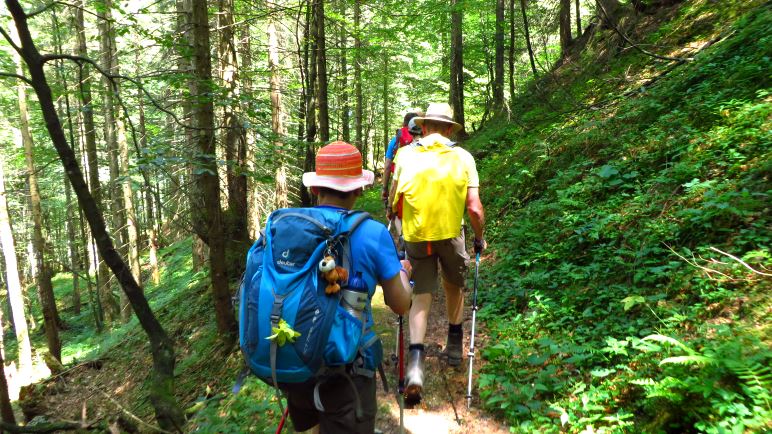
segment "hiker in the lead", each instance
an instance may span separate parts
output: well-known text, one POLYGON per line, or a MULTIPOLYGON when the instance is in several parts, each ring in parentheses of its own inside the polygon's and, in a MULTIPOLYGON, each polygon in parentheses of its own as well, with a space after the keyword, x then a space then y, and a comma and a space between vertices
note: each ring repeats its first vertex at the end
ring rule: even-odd
MULTIPOLYGON (((346 377, 342 376, 331 378, 320 385, 318 392, 324 412, 317 410, 314 393, 315 382, 288 385, 283 387, 288 399, 289 414, 296 430, 334 434, 343 433, 373 433, 377 406, 376 397, 376 380, 374 376, 351 375, 364 416, 357 420, 356 413, 357 398, 346 377)), ((396 313, 401 315, 408 310, 410 302, 410 286, 409 281, 411 266, 409 262, 399 260, 393 243, 384 225, 369 218, 363 222, 350 238, 352 262, 351 269, 361 272, 371 298, 377 283, 382 286, 385 303, 396 313)), ((351 210, 364 187, 373 183, 373 172, 362 169, 362 156, 354 146, 344 142, 335 142, 321 148, 316 157, 316 171, 303 174, 303 184, 318 196, 318 208, 335 212, 351 210)), ((373 324, 372 312, 368 311, 367 324, 373 324)))
POLYGON ((463 127, 454 121, 452 110, 446 103, 429 104, 425 116, 413 118, 423 131, 423 136, 416 145, 401 149, 395 160, 395 168, 389 202, 394 210, 402 200, 403 233, 408 258, 413 267, 413 298, 409 316, 410 342, 406 381, 406 393, 410 399, 419 399, 424 385, 425 336, 433 292, 438 290, 438 275, 441 270, 442 284, 445 292, 448 321, 449 325, 445 351, 449 366, 458 366, 462 359, 463 337, 462 329, 465 279, 469 261, 462 229, 463 216, 466 209, 474 235, 474 250, 480 253, 484 248, 484 212, 479 193, 479 180, 474 157, 449 139, 463 127))
POLYGON ((402 231, 400 217, 390 213, 390 207, 388 201, 389 190, 391 186, 392 174, 394 173, 395 167, 393 163, 399 150, 415 142, 415 135, 421 133, 421 129, 415 124, 414 119, 420 114, 414 111, 405 114, 401 128, 397 129, 395 134, 390 140, 386 149, 384 160, 384 166, 382 180, 382 197, 386 210, 387 216, 392 222, 392 237, 398 246, 398 238, 402 231))

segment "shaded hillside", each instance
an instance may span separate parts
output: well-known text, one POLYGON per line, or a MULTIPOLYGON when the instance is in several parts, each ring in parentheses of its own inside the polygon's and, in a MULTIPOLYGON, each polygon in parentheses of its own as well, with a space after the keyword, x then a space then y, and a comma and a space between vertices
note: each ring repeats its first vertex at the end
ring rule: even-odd
POLYGON ((583 53, 531 87, 529 94, 513 104, 512 122, 485 129, 467 144, 477 153, 490 227, 491 250, 485 261, 482 317, 490 328, 490 345, 482 351, 489 362, 479 379, 481 397, 487 408, 503 417, 519 432, 754 432, 770 429, 772 386, 770 339, 770 201, 770 61, 772 10, 762 2, 723 2, 693 1, 651 11, 655 16, 627 13, 617 30, 599 29, 591 36, 583 53), (632 48, 620 34, 640 43, 641 50, 632 48), (654 53, 683 61, 661 60, 643 52, 654 53))

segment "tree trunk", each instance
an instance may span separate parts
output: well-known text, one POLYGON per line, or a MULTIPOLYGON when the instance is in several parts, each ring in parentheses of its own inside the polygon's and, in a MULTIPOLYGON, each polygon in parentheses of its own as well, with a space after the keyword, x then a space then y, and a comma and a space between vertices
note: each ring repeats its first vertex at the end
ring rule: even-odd
POLYGON ((561 52, 561 59, 565 59, 567 56, 572 43, 572 35, 571 12, 571 0, 560 0, 559 17, 559 29, 561 52))
MULTIPOLYGON (((343 141, 350 142, 350 114, 349 99, 348 80, 347 49, 347 35, 349 30, 342 24, 339 30, 339 49, 340 55, 339 82, 341 85, 339 90, 341 134, 343 141)), ((340 16, 344 24, 346 21, 346 2, 342 0, 339 1, 340 9, 340 16)))
MULTIPOLYGON (((52 356, 61 362, 61 343, 58 330, 59 319, 51 280, 52 274, 45 254, 47 249, 43 233, 43 223, 41 207, 41 202, 34 159, 34 153, 31 133, 29 126, 26 91, 24 83, 20 81, 17 88, 20 122, 20 127, 24 149, 33 226, 32 240, 33 244, 33 261, 37 270, 37 282, 39 297, 44 319, 44 325, 48 349, 52 356)), ((17 73, 23 76, 22 58, 14 56, 17 62, 17 73)))
POLYGON ((581 37, 582 33, 581 16, 580 4, 580 0, 575 0, 575 13, 577 32, 577 38, 581 37))
MULTIPOLYGON (((463 11, 459 4, 459 0, 451 0, 451 30, 450 53, 450 103, 454 112, 454 120, 463 126, 464 124, 464 88, 463 65, 463 11)), ((465 130, 463 127, 457 134, 462 140, 466 135, 465 130)))
POLYGON ((620 7, 621 6, 618 0, 596 0, 596 6, 598 10, 598 16, 600 17, 601 21, 605 27, 615 27, 617 23, 617 14, 620 7))
POLYGON ((538 75, 535 63, 533 51, 531 43, 528 23, 527 14, 527 0, 520 0, 520 3, 523 21, 525 38, 531 67, 535 79, 538 75))
POLYGON ((223 106, 223 142, 225 150, 227 187, 228 191, 228 209, 225 214, 226 250, 226 258, 229 276, 237 277, 242 274, 245 262, 244 258, 249 248, 247 225, 247 198, 246 135, 239 117, 241 112, 239 99, 241 94, 235 39, 233 12, 234 7, 233 0, 219 0, 218 26, 220 30, 218 49, 218 55, 222 85, 226 91, 226 102, 223 106))
POLYGON ((508 60, 509 72, 509 85, 510 103, 515 100, 515 95, 516 91, 515 84, 515 0, 509 0, 509 40, 509 56, 508 60))
POLYGON ((269 3, 269 20, 267 29, 268 43, 268 68, 270 72, 270 95, 272 118, 272 131, 274 135, 274 146, 276 150, 277 164, 275 174, 275 183, 274 208, 285 208, 289 206, 286 173, 286 152, 283 141, 286 135, 283 119, 283 109, 281 87, 280 64, 280 45, 274 16, 275 12, 274 7, 279 5, 273 5, 269 3))
POLYGON ((194 139, 198 146, 198 156, 195 163, 196 167, 195 182, 203 203, 194 209, 194 227, 199 236, 207 243, 210 252, 209 256, 210 274, 218 331, 226 344, 232 344, 236 336, 236 325, 232 309, 225 256, 226 252, 222 213, 219 196, 220 190, 215 153, 216 147, 214 136, 214 108, 212 99, 213 91, 211 83, 210 33, 206 0, 192 0, 191 16, 192 50, 194 66, 193 77, 190 81, 190 93, 193 100, 192 111, 195 126, 194 139))
POLYGON ((156 411, 157 421, 162 429, 181 431, 184 421, 183 414, 173 396, 174 374, 174 357, 173 344, 153 314, 139 284, 134 279, 129 269, 115 249, 108 233, 101 213, 89 191, 75 156, 67 141, 53 103, 53 98, 43 68, 46 60, 35 47, 27 23, 27 17, 17 0, 6 0, 6 4, 15 22, 21 44, 20 54, 29 68, 32 85, 36 92, 45 124, 54 146, 77 196, 80 206, 84 211, 101 253, 115 275, 129 299, 142 327, 149 336, 154 364, 153 377, 150 382, 149 398, 156 411))
POLYGON ((329 116, 328 93, 328 85, 325 40, 325 25, 324 0, 315 0, 316 32, 317 62, 318 90, 317 97, 318 101, 319 131, 319 138, 324 144, 330 140, 329 116))
MULTIPOLYGON (((306 98, 305 102, 306 112, 305 119, 306 123, 305 136, 306 141, 305 148, 305 154, 303 164, 304 168, 304 172, 309 172, 314 171, 315 159, 314 140, 315 142, 317 132, 316 115, 316 91, 315 91, 317 79, 317 49, 316 44, 317 38, 315 13, 313 13, 312 0, 308 0, 307 6, 305 35, 304 60, 306 73, 306 98)), ((308 189, 301 185, 301 202, 302 206, 311 206, 313 203, 313 197, 309 194, 308 189)))
MULTIPOLYGON (((0 350, 0 414, 2 417, 3 422, 16 425, 14 413, 11 404, 5 372, 5 363, 4 356, 0 350)), ((0 333, 4 334, 4 330, 2 328, 2 321, 0 321, 0 333)))
POLYGON ((31 347, 27 324, 25 318, 25 312, 22 289, 20 281, 13 233, 8 210, 4 180, 4 173, 2 157, 0 155, 0 244, 2 248, 5 265, 8 303, 10 307, 17 342, 19 362, 19 375, 30 375, 32 364, 31 347))
POLYGON ((354 5, 354 30, 355 34, 354 49, 354 75, 355 97, 355 144, 362 154, 364 161, 365 167, 368 161, 366 152, 364 152, 363 139, 363 105, 362 82, 361 57, 362 45, 360 32, 361 30, 361 8, 362 0, 355 0, 354 5))
MULTIPOLYGON (((116 116, 115 99, 118 93, 117 85, 113 84, 107 77, 103 77, 104 92, 103 97, 104 133, 108 156, 110 180, 110 207, 112 218, 113 231, 119 234, 119 249, 124 257, 128 257, 128 234, 124 200, 126 195, 118 187, 118 179, 121 174, 119 159, 119 141, 125 142, 125 130, 121 116, 116 116)), ((99 19, 100 45, 102 69, 112 74, 117 74, 117 59, 114 59, 115 47, 115 39, 112 27, 112 0, 98 0, 103 8, 103 19, 99 19)), ((127 320, 130 314, 125 294, 119 294, 120 302, 116 302, 108 279, 104 280, 101 296, 106 315, 109 321, 120 318, 127 320)), ((131 270, 136 271, 130 258, 131 270)))
POLYGON ((494 76, 493 97, 494 112, 498 115, 502 115, 504 111, 504 38, 505 16, 505 0, 496 0, 495 60, 494 76))
MULTIPOLYGON (((151 268, 151 279, 154 284, 159 284, 160 280, 160 274, 158 262, 158 243, 153 198, 151 190, 151 186, 148 184, 144 186, 144 196, 147 219, 146 227, 149 256, 149 264, 151 268)), ((139 117, 138 130, 140 138, 140 145, 143 150, 148 148, 144 104, 144 97, 139 89, 137 96, 139 117)))
MULTIPOLYGON (((98 157, 91 91, 90 65, 85 63, 80 67, 79 88, 79 95, 81 102, 81 107, 79 111, 82 117, 83 131, 85 146, 85 152, 88 169, 88 185, 96 203, 102 210, 102 191, 99 179, 98 164, 98 157)), ((106 263, 99 256, 94 258, 98 265, 96 273, 98 302, 92 306, 96 309, 95 316, 97 330, 101 330, 103 326, 104 316, 102 296, 110 293, 109 284, 109 270, 106 263)), ((86 0, 81 0, 80 7, 73 7, 74 25, 76 30, 77 48, 76 53, 82 57, 88 57, 83 11, 86 6, 86 0)), ((110 302, 108 309, 115 306, 110 296, 110 302)), ((93 245, 93 241, 88 243, 93 245)))

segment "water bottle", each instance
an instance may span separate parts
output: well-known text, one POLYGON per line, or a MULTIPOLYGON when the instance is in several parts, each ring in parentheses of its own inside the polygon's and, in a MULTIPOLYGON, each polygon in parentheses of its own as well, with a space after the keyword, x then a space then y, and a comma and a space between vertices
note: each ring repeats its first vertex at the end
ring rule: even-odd
POLYGON ((365 309, 367 305, 369 291, 366 283, 362 276, 361 272, 357 272, 356 275, 349 278, 348 283, 341 291, 342 296, 341 301, 342 307, 353 316, 364 322, 365 320, 365 309))

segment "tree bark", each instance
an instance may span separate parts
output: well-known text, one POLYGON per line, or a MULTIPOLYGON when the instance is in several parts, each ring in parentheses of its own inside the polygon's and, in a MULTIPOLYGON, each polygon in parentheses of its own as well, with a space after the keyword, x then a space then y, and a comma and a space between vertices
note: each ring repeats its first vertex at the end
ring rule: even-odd
POLYGON ((527 14, 527 0, 520 0, 520 3, 523 21, 524 31, 527 48, 529 56, 530 64, 535 79, 538 75, 535 63, 533 51, 531 43, 530 36, 527 14))
POLYGON ((515 95, 516 91, 515 86, 515 0, 509 0, 509 54, 508 58, 509 80, 509 87, 510 103, 515 100, 515 95))
MULTIPOLYGON (((153 197, 150 185, 144 185, 144 196, 147 220, 146 227, 148 247, 149 264, 151 268, 151 279, 154 284, 159 284, 160 280, 160 273, 158 261, 158 244, 153 197)), ((139 121, 138 126, 141 149, 147 149, 148 145, 147 140, 146 124, 144 106, 144 97, 139 89, 137 96, 138 103, 139 121)))
POLYGON ((495 48, 495 62, 494 75, 493 98, 494 112, 498 115, 502 115, 504 111, 504 38, 505 16, 505 0, 496 0, 496 15, 495 48))
MULTIPOLYGON (((124 257, 129 257, 128 244, 129 237, 125 209, 125 195, 119 187, 118 180, 121 170, 119 160, 122 156, 119 150, 119 142, 123 141, 125 146, 125 130, 121 116, 116 116, 115 99, 118 93, 117 85, 113 84, 106 76, 102 78, 104 89, 103 98, 104 134, 107 147, 110 179, 109 188, 113 231, 119 234, 119 250, 124 257)), ((114 32, 112 28, 112 0, 98 0, 103 8, 103 16, 99 21, 100 45, 102 69, 111 74, 117 74, 117 59, 113 58, 116 52, 114 32)), ((120 302, 116 302, 109 280, 105 278, 100 296, 104 307, 106 316, 109 321, 121 318, 125 321, 130 315, 128 304, 125 294, 119 294, 120 302)), ((129 258, 133 274, 136 271, 133 260, 129 258)))
POLYGON ((225 165, 228 194, 228 208, 224 217, 226 237, 226 256, 228 275, 234 277, 242 275, 245 262, 244 258, 249 248, 247 225, 247 198, 246 135, 240 119, 241 107, 240 101, 241 91, 235 39, 235 25, 233 15, 234 5, 233 0, 219 0, 218 26, 220 30, 219 34, 218 55, 221 82, 226 92, 226 102, 223 106, 223 128, 222 140, 225 151, 225 159, 229 163, 225 165))
POLYGON ((214 135, 214 108, 212 98, 213 91, 211 83, 210 33, 206 0, 191 0, 191 15, 192 49, 194 68, 193 77, 190 81, 190 92, 193 99, 192 110, 195 125, 194 138, 199 154, 196 160, 195 181, 204 206, 194 208, 194 229, 207 244, 210 251, 209 258, 210 274, 218 332, 226 344, 232 344, 236 337, 236 325, 231 302, 226 263, 226 249, 219 195, 220 191, 216 160, 216 145, 214 135))
MULTIPOLYGON (((2 353, 0 350, 0 414, 4 423, 14 424, 16 423, 14 413, 11 404, 5 372, 5 361, 2 353)), ((2 321, 0 321, 0 333, 4 334, 4 330, 2 328, 2 321)))
MULTIPOLYGON (((24 83, 20 81, 17 87, 21 135, 24 148, 29 192, 30 196, 29 200, 33 224, 32 240, 33 244, 33 261, 37 270, 37 280, 38 292, 44 319, 44 325, 48 349, 52 356, 61 362, 61 343, 58 330, 59 319, 51 280, 52 273, 45 257, 47 248, 43 234, 43 221, 40 196, 34 159, 34 154, 32 138, 29 126, 26 91, 24 83)), ((17 74, 23 75, 22 59, 15 55, 17 63, 17 74)))
POLYGON ((101 213, 88 189, 74 153, 68 144, 54 105, 52 95, 43 69, 46 58, 41 55, 35 46, 28 27, 26 15, 17 0, 6 0, 6 4, 15 22, 21 42, 20 54, 29 69, 32 85, 36 93, 47 129, 72 186, 92 230, 101 254, 112 270, 129 299, 141 325, 149 337, 154 362, 153 377, 150 383, 149 398, 155 409, 159 426, 166 430, 181 431, 184 421, 183 413, 175 401, 173 393, 174 377, 174 357, 173 344, 152 312, 139 284, 134 280, 130 270, 115 249, 108 233, 101 213))
POLYGON ((317 67, 318 85, 317 92, 319 123, 319 138, 324 144, 330 140, 329 117, 328 92, 327 64, 326 57, 325 30, 324 0, 315 0, 314 5, 315 5, 316 29, 317 67))
MULTIPOLYGON (((314 171, 315 159, 314 143, 317 135, 316 110, 317 54, 317 48, 316 44, 317 40, 316 23, 312 0, 308 0, 307 5, 304 56, 305 70, 307 71, 306 78, 306 98, 305 103, 306 111, 305 120, 306 124, 305 133, 305 151, 303 163, 304 168, 304 172, 309 172, 314 171)), ((313 203, 313 198, 310 194, 307 188, 301 185, 301 202, 302 206, 311 206, 313 203)))
POLYGON ((568 55, 572 42, 571 6, 571 0, 560 0, 559 15, 559 31, 561 51, 561 59, 565 59, 568 55))
POLYGON ((5 265, 8 303, 9 303, 17 342, 19 362, 19 375, 30 375, 32 364, 31 346, 28 329, 25 317, 25 311, 21 284, 19 276, 18 265, 10 217, 8 210, 4 180, 4 173, 2 157, 0 155, 0 244, 2 248, 5 265))
POLYGON ((274 17, 276 5, 269 3, 269 20, 267 28, 268 46, 268 68, 270 72, 270 95, 272 118, 272 131, 274 135, 274 146, 277 156, 275 175, 274 208, 285 208, 289 206, 286 170, 286 151, 283 144, 286 134, 284 123, 284 111, 282 101, 280 67, 280 44, 274 17))
POLYGON ((581 16, 580 4, 580 0, 575 0, 575 17, 577 32, 577 38, 581 37, 582 33, 581 16))
MULTIPOLYGON (((88 186, 98 207, 103 208, 102 195, 102 189, 100 184, 98 168, 98 156, 91 90, 90 65, 84 62, 79 69, 79 95, 81 104, 80 113, 82 117, 85 152, 88 170, 88 186)), ((109 270, 107 265, 98 255, 95 260, 98 264, 96 272, 97 288, 97 298, 98 302, 94 304, 96 329, 101 331, 104 319, 103 300, 102 294, 110 294, 109 283, 109 270)), ((83 10, 86 6, 86 0, 81 0, 78 7, 73 8, 74 18, 74 26, 76 30, 77 54, 82 57, 88 57, 83 10)), ((111 296, 108 308, 115 307, 111 296)), ((88 243, 93 246, 93 240, 88 243)))
MULTIPOLYGON (((350 142, 350 113, 349 100, 348 77, 347 53, 348 29, 345 25, 341 25, 339 31, 339 49, 340 55, 339 80, 340 86, 339 90, 340 94, 339 97, 340 119, 342 140, 346 142, 350 142)), ((343 0, 339 0, 339 4, 340 8, 339 13, 344 24, 346 21, 346 2, 343 0)))
POLYGON ((617 14, 620 7, 620 4, 618 0, 596 0, 596 7, 598 10, 598 15, 601 21, 605 27, 615 27, 617 23, 617 14))
POLYGON ((362 154, 364 160, 363 164, 367 164, 368 159, 363 147, 363 104, 362 81, 361 59, 362 53, 362 45, 360 32, 361 30, 361 10, 362 0, 355 0, 354 5, 354 30, 355 34, 354 49, 354 75, 355 97, 355 144, 362 154))
MULTIPOLYGON (((450 53, 450 103, 454 112, 454 120, 464 126, 464 87, 463 64, 463 11, 459 5, 459 0, 451 0, 451 30, 450 53)), ((464 127, 457 134, 462 140, 466 135, 464 127)))

